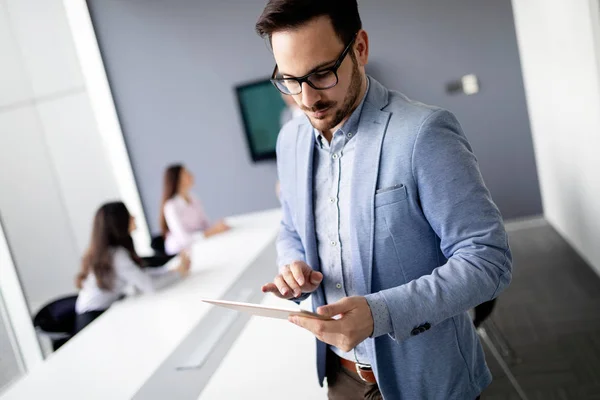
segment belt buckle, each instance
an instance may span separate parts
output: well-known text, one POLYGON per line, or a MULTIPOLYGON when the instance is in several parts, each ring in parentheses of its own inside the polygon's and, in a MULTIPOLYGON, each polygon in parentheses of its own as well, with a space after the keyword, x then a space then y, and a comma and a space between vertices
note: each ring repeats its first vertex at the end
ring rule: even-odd
POLYGON ((360 378, 365 382, 370 383, 367 379, 362 376, 362 372, 371 371, 372 371, 372 369, 370 365, 366 364, 358 363, 358 361, 355 365, 356 371, 360 378))

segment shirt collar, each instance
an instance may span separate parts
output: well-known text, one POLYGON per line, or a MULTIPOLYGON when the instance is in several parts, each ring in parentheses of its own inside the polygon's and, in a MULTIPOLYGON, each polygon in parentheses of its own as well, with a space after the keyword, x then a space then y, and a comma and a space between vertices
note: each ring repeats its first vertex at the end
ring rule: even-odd
MULTIPOLYGON (((351 134, 354 136, 357 134, 358 129, 361 115, 365 100, 369 92, 370 84, 368 77, 367 80, 367 88, 361 102, 341 128, 334 132, 334 136, 340 130, 344 135, 351 134)), ((321 140, 326 140, 322 135, 320 131, 313 127, 313 130, 317 144, 322 146, 321 140)))

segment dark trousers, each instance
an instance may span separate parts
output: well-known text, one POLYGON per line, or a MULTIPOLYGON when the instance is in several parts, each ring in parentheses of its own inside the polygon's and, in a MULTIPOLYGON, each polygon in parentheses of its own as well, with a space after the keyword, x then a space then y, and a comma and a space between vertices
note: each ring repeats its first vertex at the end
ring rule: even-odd
POLYGON ((79 332, 101 315, 105 310, 100 311, 91 311, 76 315, 75 326, 75 334, 79 332))
POLYGON ((383 400, 378 385, 365 382, 360 378, 356 372, 348 370, 341 366, 338 356, 330 350, 327 350, 326 373, 328 385, 328 400, 383 400))
MULTIPOLYGON (((368 383, 361 380, 357 373, 349 370, 341 366, 338 356, 328 349, 326 359, 326 373, 328 385, 328 400, 384 400, 377 384, 368 383)), ((476 400, 480 399, 479 395, 476 400)))

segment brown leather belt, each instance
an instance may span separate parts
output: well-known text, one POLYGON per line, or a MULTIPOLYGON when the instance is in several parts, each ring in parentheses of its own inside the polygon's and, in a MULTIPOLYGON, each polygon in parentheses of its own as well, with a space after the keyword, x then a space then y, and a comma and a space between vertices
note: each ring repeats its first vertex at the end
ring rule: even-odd
POLYGON ((372 370, 371 366, 365 364, 355 363, 349 360, 339 357, 342 367, 354 373, 358 374, 359 377, 365 382, 373 384, 377 383, 374 373, 372 370))

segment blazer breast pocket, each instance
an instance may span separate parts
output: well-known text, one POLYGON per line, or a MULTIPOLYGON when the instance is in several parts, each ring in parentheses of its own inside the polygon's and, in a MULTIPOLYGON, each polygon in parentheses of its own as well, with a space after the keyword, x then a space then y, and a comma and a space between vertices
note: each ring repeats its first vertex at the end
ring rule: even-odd
POLYGON ((392 204, 403 201, 407 199, 407 190, 405 184, 399 184, 394 186, 386 188, 378 189, 375 195, 375 208, 381 207, 387 205, 392 204))

